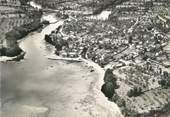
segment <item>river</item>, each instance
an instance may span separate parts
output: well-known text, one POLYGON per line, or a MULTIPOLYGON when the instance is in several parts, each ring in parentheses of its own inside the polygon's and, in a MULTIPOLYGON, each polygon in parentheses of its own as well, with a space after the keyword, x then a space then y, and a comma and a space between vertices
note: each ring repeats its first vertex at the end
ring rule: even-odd
MULTIPOLYGON (((81 117, 101 117, 122 117, 119 109, 116 104, 107 100, 104 96, 100 91, 103 79, 103 70, 93 63, 89 63, 95 68, 95 72, 90 72, 89 64, 87 66, 88 61, 79 63, 71 63, 62 61, 54 60, 50 60, 46 58, 54 54, 54 47, 46 43, 44 39, 45 34, 49 34, 59 26, 65 22, 61 21, 56 22, 55 14, 47 14, 42 19, 49 20, 51 24, 46 27, 40 32, 34 32, 23 38, 20 43, 20 47, 26 52, 25 59, 18 62, 6 62, 0 63, 1 65, 0 69, 1 73, 1 101, 2 105, 1 109, 2 111, 0 116, 5 117, 81 117)), ((96 19, 100 19, 104 20, 108 18, 110 11, 106 11, 97 16, 89 18, 96 19)), ((33 2, 31 2, 31 5, 36 7, 40 10, 41 6, 37 5, 33 2)))
POLYGON ((49 34, 59 26, 63 24, 63 21, 59 21, 55 23, 54 18, 55 13, 48 16, 47 14, 44 18, 49 20, 53 22, 53 23, 47 26, 40 32, 33 32, 21 40, 20 46, 26 53, 25 58, 19 62, 2 62, 0 67, 1 75, 1 101, 2 105, 1 110, 2 110, 1 115, 3 117, 79 117, 81 114, 81 117, 93 117, 91 116, 100 117, 107 117, 110 115, 114 115, 112 117, 121 116, 118 108, 115 104, 108 101, 100 91, 100 85, 94 95, 92 87, 99 84, 96 84, 99 79, 100 74, 96 71, 97 72, 90 72, 90 68, 84 62, 80 63, 72 63, 61 61, 49 60, 47 57, 54 54, 54 49, 55 48, 45 42, 44 39, 45 34, 49 34), (96 101, 96 96, 98 101, 96 101))

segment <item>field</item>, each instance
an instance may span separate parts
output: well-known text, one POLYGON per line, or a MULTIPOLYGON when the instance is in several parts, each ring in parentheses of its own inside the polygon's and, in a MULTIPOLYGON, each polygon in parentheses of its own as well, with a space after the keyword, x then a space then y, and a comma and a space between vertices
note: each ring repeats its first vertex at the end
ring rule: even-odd
POLYGON ((13 27, 18 27, 24 24, 32 22, 33 20, 26 18, 19 18, 13 17, 15 18, 1 18, 0 21, 1 19, 0 28, 0 33, 1 45, 5 39, 5 34, 13 29, 13 27))
MULTIPOLYGON (((10 32, 15 27, 20 27, 21 25, 28 24, 34 21, 35 18, 31 17, 31 15, 33 15, 33 12, 31 12, 32 14, 29 14, 29 10, 31 9, 32 11, 32 8, 24 9, 20 6, 17 6, 13 5, 9 6, 3 5, 5 6, 1 6, 0 11, 0 45, 1 49, 3 45, 5 47, 10 47, 10 46, 6 41, 6 33, 10 32)), ((14 39, 13 41, 15 41, 14 39)))

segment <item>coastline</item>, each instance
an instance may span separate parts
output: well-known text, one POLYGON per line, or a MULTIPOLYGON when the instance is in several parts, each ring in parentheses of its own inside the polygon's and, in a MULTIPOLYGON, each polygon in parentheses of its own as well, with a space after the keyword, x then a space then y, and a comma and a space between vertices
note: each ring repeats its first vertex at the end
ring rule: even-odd
MULTIPOLYGON (((63 114, 64 117, 72 117, 79 116, 80 114, 84 117, 94 116, 97 117, 111 117, 109 116, 117 117, 121 117, 120 112, 117 112, 118 109, 117 105, 112 102, 109 102, 105 96, 104 96, 100 90, 103 80, 104 71, 101 67, 94 63, 89 60, 82 59, 83 65, 82 67, 78 62, 78 65, 76 63, 70 64, 64 64, 59 62, 53 61, 47 59, 48 56, 44 56, 45 52, 43 50, 45 45, 40 45, 44 43, 43 36, 45 32, 50 34, 47 30, 51 28, 47 26, 48 29, 44 30, 40 36, 41 38, 37 34, 30 36, 32 38, 26 37, 26 40, 22 41, 21 46, 27 53, 26 57, 26 61, 22 61, 18 64, 13 64, 15 65, 15 69, 18 73, 18 70, 22 70, 24 73, 20 72, 20 76, 22 79, 20 85, 16 84, 17 87, 16 91, 20 92, 21 99, 14 103, 12 101, 14 100, 9 100, 5 107, 3 104, 3 108, 7 108, 7 113, 8 112, 13 113, 8 109, 9 107, 15 110, 15 107, 18 109, 14 115, 20 114, 19 111, 22 114, 26 112, 29 113, 31 109, 33 114, 35 109, 44 109, 40 114, 47 113, 49 117, 63 114), (96 72, 90 72, 87 66, 93 66, 95 71, 96 72), (39 94, 38 90, 44 93, 39 97, 33 93, 36 91, 39 94), (27 64, 29 65, 23 68, 25 69, 20 69, 22 65, 27 64), (35 102, 41 103, 41 101, 44 103, 42 104, 34 105, 35 102), (31 49, 27 50, 30 46, 30 44, 33 44, 31 49), (36 66, 32 69, 29 69, 32 65, 36 66), (38 54, 36 54, 31 50, 35 50, 38 54), (28 74, 25 75, 25 71, 28 71, 28 74), (28 90, 29 95, 25 95, 28 90), (62 67, 59 73, 60 66, 64 66, 62 67), (61 110, 60 114, 57 110, 61 110), (33 39, 38 38, 37 41, 33 39), (73 66, 80 66, 78 68, 73 66), (32 76, 30 78, 30 72, 32 76), (40 80, 40 83, 36 82, 40 80), (41 96, 45 93, 45 96, 41 96), (46 96, 47 94, 52 96, 46 96), (23 113, 22 109, 25 109, 23 113), (50 62, 52 64, 47 64, 50 62), (26 79, 26 82, 23 80, 26 79), (43 62, 40 64, 39 62, 43 62), (40 100, 36 100, 40 98, 40 100), (17 107, 15 105, 17 103, 17 107), (21 104, 25 104, 24 106, 21 104), (66 108, 63 110, 62 108, 66 108), (62 74, 58 75, 55 74, 62 74), (74 71, 74 73, 71 72, 74 71)), ((15 76, 12 75, 12 79, 5 83, 11 83, 14 87, 17 79, 21 79, 17 75, 15 76)), ((8 80, 10 78, 10 74, 6 76, 8 80)), ((15 96, 18 93, 13 92, 15 96)), ((56 23, 55 26, 59 26, 56 23)), ((7 93, 9 91, 4 91, 7 93)))
MULTIPOLYGON (((137 115, 135 111, 130 111, 126 112, 129 108, 128 109, 124 111, 125 110, 123 109, 127 107, 121 108, 123 107, 118 107, 118 103, 120 102, 116 102, 112 101, 112 102, 106 99, 107 98, 102 96, 104 96, 101 91, 101 88, 104 83, 103 79, 104 77, 104 72, 105 72, 98 64, 93 62, 90 60, 83 59, 82 61, 86 61, 86 63, 92 66, 97 68, 99 72, 98 72, 100 75, 99 80, 94 84, 98 84, 94 86, 93 89, 94 94, 97 100, 96 100, 101 107, 107 108, 109 109, 108 111, 112 113, 113 112, 114 114, 113 110, 114 104, 119 108, 117 112, 121 112, 119 111, 121 110, 123 114, 128 115, 126 114, 130 114, 130 116, 131 117, 131 115, 137 117, 138 117, 139 114, 141 117, 146 116, 152 117, 158 114, 153 112, 157 112, 158 109, 156 104, 155 108, 150 110, 150 108, 152 108, 152 105, 148 105, 148 111, 146 107, 146 110, 149 112, 147 113, 142 113, 142 114, 137 112, 137 115), (98 67, 95 66, 97 65, 98 67)), ((59 60, 74 61, 78 60, 77 59, 76 57, 76 59, 72 58, 72 60, 71 59, 66 57, 67 58, 61 58, 63 57, 57 58, 53 57, 55 58, 49 58, 55 60, 55 59, 59 60)), ((161 108, 161 110, 164 110, 164 108, 161 108)), ((167 109, 165 102, 164 104, 167 109)), ((54 32, 53 34, 50 35, 53 35, 54 34, 55 36, 54 32)), ((79 56, 81 55, 79 54, 78 54, 79 56)), ((80 61, 79 58, 78 61, 80 61)), ((161 98, 162 97, 158 98, 161 99, 161 98)), ((47 39, 46 41, 48 42, 47 39)), ((62 45, 61 42, 60 44, 62 45)), ((145 103, 142 105, 143 106, 145 103)), ((58 44, 57 42, 56 44, 58 44)), ((57 47, 56 49, 58 49, 57 47)), ((122 96, 121 98, 123 98, 122 96)), ((140 103, 139 101, 138 103, 140 103)), ((143 109, 142 111, 144 111, 143 109)), ((162 114, 161 115, 162 117, 162 114)))
POLYGON ((14 27, 11 31, 6 34, 6 36, 7 40, 6 38, 7 43, 11 44, 7 47, 5 47, 1 48, 1 52, 0 61, 18 61, 24 58, 24 55, 27 53, 23 51, 19 46, 20 40, 21 42, 23 38, 27 36, 31 33, 40 29, 43 28, 43 25, 49 25, 47 24, 46 24, 40 21, 40 18, 39 18, 28 24, 25 24, 18 27, 14 27))
POLYGON ((117 104, 112 102, 107 99, 101 91, 101 88, 104 83, 104 79, 102 78, 104 78, 105 70, 98 65, 99 64, 92 62, 94 61, 84 59, 82 60, 90 66, 94 66, 93 67, 99 75, 99 77, 96 81, 92 89, 92 90, 94 94, 95 100, 96 98, 96 103, 97 103, 99 107, 104 108, 109 112, 107 116, 106 117, 110 116, 112 117, 116 116, 114 117, 123 117, 123 115, 121 113, 120 109, 117 104))
MULTIPOLYGON (((92 114, 93 115, 99 115, 103 117, 114 116, 115 116, 115 112, 117 116, 121 116, 122 117, 120 110, 121 110, 121 107, 118 107, 118 106, 115 101, 114 103, 108 100, 107 99, 101 91, 101 88, 104 83, 103 79, 104 77, 105 70, 99 66, 100 65, 96 63, 91 61, 92 60, 87 59, 77 58, 67 58, 57 57, 59 58, 51 57, 47 57, 48 59, 53 60, 72 61, 70 62, 84 62, 88 66, 94 68, 97 73, 99 74, 99 78, 94 81, 90 83, 91 86, 89 90, 93 95, 91 96, 93 96, 95 100, 94 99, 95 104, 93 103, 92 107, 90 107, 92 114), (102 112, 102 110, 104 110, 108 113, 107 114, 102 112)), ((141 116, 144 116, 149 114, 152 113, 152 110, 148 110, 148 114, 144 113, 141 114, 141 116)), ((133 113, 133 111, 128 113, 131 113, 129 114, 133 113)), ((153 113, 155 114, 155 110, 153 113)), ((134 116, 138 116, 138 112, 137 115, 134 116)), ((123 109, 122 113, 124 111, 123 109)), ((23 55, 25 55, 24 53, 23 55)))
POLYGON ((55 55, 53 55, 49 57, 46 57, 51 60, 58 60, 72 62, 80 62, 80 61, 84 63, 86 65, 92 69, 98 74, 98 78, 95 81, 91 82, 91 85, 89 91, 90 92, 94 95, 91 95, 94 97, 95 101, 95 105, 92 105, 96 107, 94 108, 93 109, 93 113, 92 111, 93 115, 95 113, 98 115, 100 112, 100 117, 123 117, 122 113, 121 113, 120 109, 117 105, 117 104, 108 100, 101 91, 101 88, 104 83, 104 82, 103 78, 105 73, 105 69, 100 67, 97 63, 95 63, 92 61, 88 59, 80 58, 69 58, 59 57, 55 55), (105 110, 105 113, 102 111, 105 110))

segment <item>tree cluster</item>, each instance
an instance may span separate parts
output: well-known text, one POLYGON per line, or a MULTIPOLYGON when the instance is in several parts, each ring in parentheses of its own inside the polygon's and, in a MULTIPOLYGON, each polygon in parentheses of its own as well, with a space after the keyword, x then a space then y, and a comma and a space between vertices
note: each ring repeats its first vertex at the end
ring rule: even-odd
POLYGON ((135 86, 134 88, 130 89, 127 93, 128 97, 136 97, 141 95, 142 93, 142 88, 141 87, 137 87, 135 86))
POLYGON ((115 91, 115 89, 119 88, 119 85, 118 87, 116 80, 117 82, 117 79, 115 75, 113 74, 111 69, 107 69, 104 76, 104 82, 105 82, 102 87, 101 91, 103 92, 106 97, 110 98, 114 95, 115 91))
POLYGON ((166 70, 165 72, 164 70, 162 79, 157 82, 161 85, 161 87, 167 88, 170 87, 170 76, 168 72, 166 70))

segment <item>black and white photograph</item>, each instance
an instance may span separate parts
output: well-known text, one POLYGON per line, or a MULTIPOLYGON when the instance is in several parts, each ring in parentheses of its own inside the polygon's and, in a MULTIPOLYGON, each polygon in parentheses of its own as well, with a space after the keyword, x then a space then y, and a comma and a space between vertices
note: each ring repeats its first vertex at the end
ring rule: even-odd
POLYGON ((170 117, 170 0, 0 0, 0 117, 170 117))

